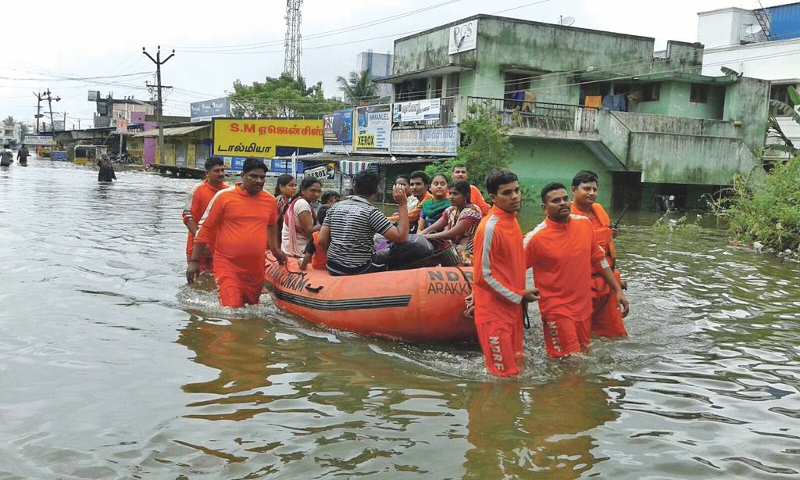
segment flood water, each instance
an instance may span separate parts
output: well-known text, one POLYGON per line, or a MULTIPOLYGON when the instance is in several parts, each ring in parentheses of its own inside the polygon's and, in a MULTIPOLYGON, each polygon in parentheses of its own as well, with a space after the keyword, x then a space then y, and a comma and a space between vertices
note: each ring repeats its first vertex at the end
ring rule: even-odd
POLYGON ((729 246, 724 232, 708 227, 693 235, 654 233, 651 214, 630 215, 617 241, 621 271, 628 280, 632 312, 626 322, 631 337, 614 341, 594 340, 590 353, 561 362, 545 358, 537 316, 527 332, 525 373, 518 380, 500 381, 486 375, 477 345, 415 346, 330 331, 279 311, 265 295, 261 305, 234 311, 218 307, 214 292, 186 287, 183 273, 185 232, 179 213, 192 180, 173 179, 142 172, 119 172, 115 185, 97 184, 95 169, 33 158, 27 166, 0 169, 0 257, 4 269, 0 287, 0 479, 98 478, 231 479, 260 478, 314 479, 323 478, 560 478, 796 478, 800 473, 800 296, 798 265, 729 246))

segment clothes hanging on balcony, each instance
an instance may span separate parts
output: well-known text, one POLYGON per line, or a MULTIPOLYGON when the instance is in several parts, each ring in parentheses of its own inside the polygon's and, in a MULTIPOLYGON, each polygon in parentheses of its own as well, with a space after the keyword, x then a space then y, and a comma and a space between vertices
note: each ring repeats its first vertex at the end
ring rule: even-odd
POLYGON ((603 97, 598 95, 599 96, 586 96, 585 99, 584 104, 586 107, 603 108, 603 97))
POLYGON ((614 95, 608 95, 603 98, 602 108, 614 111, 627 111, 627 94, 618 94, 614 95))

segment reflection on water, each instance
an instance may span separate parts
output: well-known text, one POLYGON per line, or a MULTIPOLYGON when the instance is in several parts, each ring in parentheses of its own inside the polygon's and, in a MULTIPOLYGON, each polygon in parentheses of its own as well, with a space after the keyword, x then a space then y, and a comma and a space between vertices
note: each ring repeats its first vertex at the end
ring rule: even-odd
MULTIPOLYGON (((477 345, 408 345, 326 330, 280 311, 264 296, 262 305, 233 310, 218 307, 214 292, 188 287, 182 282, 184 229, 179 211, 191 181, 123 171, 114 185, 98 185, 92 169, 33 159, 27 169, 0 169, 0 258, 4 264, 0 316, 0 478, 315 478, 368 476, 374 478, 788 478, 800 474, 800 383, 798 266, 729 247, 722 232, 709 227, 694 236, 655 235, 650 227, 657 216, 628 214, 618 242, 621 269, 629 284, 633 312, 626 321, 631 337, 614 341, 595 339, 589 353, 560 363, 545 358, 538 322, 527 332, 525 373, 518 380, 500 381, 486 375, 477 345)), ((529 227, 538 219, 532 213, 522 221, 529 227)))

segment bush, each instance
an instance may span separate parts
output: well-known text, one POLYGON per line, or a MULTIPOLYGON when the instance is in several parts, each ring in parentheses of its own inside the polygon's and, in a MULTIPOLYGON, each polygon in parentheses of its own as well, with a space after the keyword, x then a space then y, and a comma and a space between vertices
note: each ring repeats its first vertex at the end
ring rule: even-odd
POLYGON ((763 248, 779 252, 789 250, 800 254, 800 157, 794 157, 787 162, 778 166, 768 175, 752 174, 748 177, 736 176, 733 187, 735 195, 728 201, 730 205, 729 218, 731 233, 737 241, 749 244, 760 243, 763 248))

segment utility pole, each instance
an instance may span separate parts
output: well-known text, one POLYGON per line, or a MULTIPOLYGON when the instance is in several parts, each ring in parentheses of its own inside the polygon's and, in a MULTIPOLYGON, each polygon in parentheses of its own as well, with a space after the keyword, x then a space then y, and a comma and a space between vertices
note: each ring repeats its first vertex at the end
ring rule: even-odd
POLYGON ((164 149, 163 126, 162 118, 163 110, 162 96, 161 71, 161 65, 165 63, 174 56, 174 49, 169 56, 162 61, 160 57, 160 46, 158 46, 155 60, 146 50, 144 46, 142 51, 152 62, 156 64, 157 94, 157 111, 158 133, 159 164, 164 165, 164 149))
POLYGON ((52 105, 52 101, 55 100, 56 102, 60 101, 60 97, 57 97, 53 98, 49 89, 44 93, 47 97, 49 109, 50 118, 51 122, 51 133, 54 137, 54 131, 55 133, 53 114, 52 105))
POLYGON ((36 134, 39 135, 40 125, 40 120, 43 116, 41 113, 41 103, 44 98, 44 92, 38 92, 40 93, 33 92, 37 99, 37 114, 35 115, 36 121, 36 134))

